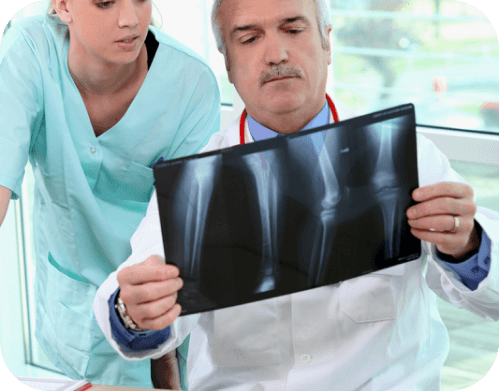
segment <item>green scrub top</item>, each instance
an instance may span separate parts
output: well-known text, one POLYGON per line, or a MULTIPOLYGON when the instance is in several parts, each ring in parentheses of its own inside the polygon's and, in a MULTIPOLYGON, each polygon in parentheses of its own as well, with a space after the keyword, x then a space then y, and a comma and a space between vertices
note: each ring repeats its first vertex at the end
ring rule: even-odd
POLYGON ((149 361, 123 361, 106 342, 95 320, 92 304, 97 287, 131 254, 130 239, 144 215, 153 189, 152 164, 162 159, 166 160, 197 153, 220 128, 220 101, 217 83, 212 72, 199 56, 155 28, 149 27, 159 45, 144 83, 125 115, 116 125, 100 136, 96 137, 81 96, 69 73, 67 60, 69 44, 69 30, 58 17, 46 15, 24 19, 11 27, 3 39, 0 49, 0 185, 13 190, 13 199, 18 197, 26 163, 29 158, 35 174, 34 236, 37 260, 36 269, 37 305, 36 332, 37 340, 52 362, 73 379, 87 378, 99 383, 142 387, 150 386, 150 375, 144 380, 144 371, 148 371, 149 361))

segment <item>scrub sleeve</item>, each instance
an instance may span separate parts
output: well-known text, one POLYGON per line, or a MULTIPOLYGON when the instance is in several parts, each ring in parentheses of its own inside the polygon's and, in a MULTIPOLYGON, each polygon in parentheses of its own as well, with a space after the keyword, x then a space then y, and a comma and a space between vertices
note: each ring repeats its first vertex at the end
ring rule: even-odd
POLYGON ((12 26, 2 40, 0 58, 0 184, 12 190, 12 198, 18 198, 26 164, 29 158, 35 177, 33 225, 36 254, 36 339, 52 363, 73 379, 87 379, 94 383, 141 387, 152 387, 149 360, 129 361, 122 359, 107 342, 96 322, 93 310, 93 300, 98 287, 131 254, 130 239, 145 214, 153 188, 152 164, 159 160, 166 160, 197 153, 220 128, 220 99, 216 79, 207 65, 194 53, 155 28, 149 28, 160 45, 144 83, 123 119, 101 136, 95 137, 83 100, 69 73, 67 62, 69 43, 68 29, 57 16, 44 15, 25 19, 12 26))

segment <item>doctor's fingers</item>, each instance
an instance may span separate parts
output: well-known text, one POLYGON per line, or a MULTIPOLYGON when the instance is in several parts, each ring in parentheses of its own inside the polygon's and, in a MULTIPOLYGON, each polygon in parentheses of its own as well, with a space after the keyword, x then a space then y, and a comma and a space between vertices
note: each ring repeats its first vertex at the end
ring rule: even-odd
POLYGON ((137 285, 153 281, 161 281, 176 278, 180 275, 177 266, 165 264, 161 257, 157 256, 151 256, 144 262, 127 267, 119 271, 117 277, 119 285, 122 286, 126 284, 133 285, 137 285))
POLYGON ((161 316, 157 318, 153 319, 147 319, 143 321, 143 325, 142 327, 147 329, 154 330, 161 330, 169 326, 177 319, 181 312, 181 306, 177 303, 167 312, 161 316))
POLYGON ((127 306, 153 302, 172 295, 174 294, 183 287, 183 280, 179 277, 173 279, 169 279, 164 281, 155 281, 137 285, 125 285, 121 287, 120 293, 120 297, 127 306))
POLYGON ((177 293, 153 302, 127 306, 128 313, 133 320, 140 328, 144 328, 158 330, 165 328, 175 320, 176 316, 175 314, 176 306, 180 306, 176 303, 177 297, 177 293))
MULTIPOLYGON (((434 232, 444 232, 448 233, 452 231, 456 228, 456 221, 453 215, 447 214, 442 215, 431 216, 413 220, 409 218, 408 223, 411 227, 416 229, 434 232)), ((474 226, 474 218, 471 216, 459 216, 459 225, 458 229, 464 233, 473 231, 474 226)))
POLYGON ((467 246, 470 239, 470 232, 459 231, 454 233, 450 232, 435 232, 424 230, 420 230, 411 228, 411 233, 419 239, 435 244, 440 252, 451 255, 456 254, 460 252, 467 246))
POLYGON ((435 198, 445 197, 462 198, 466 198, 473 199, 474 192, 472 187, 467 184, 460 183, 456 182, 440 182, 438 183, 422 187, 414 190, 412 194, 414 200, 418 202, 429 200, 435 198))
POLYGON ((448 215, 468 216, 473 217, 476 212, 476 205, 472 199, 465 198, 463 199, 458 199, 450 197, 439 197, 411 206, 406 213, 408 218, 414 220, 429 216, 448 215))
POLYGON ((152 330, 161 330, 169 326, 177 319, 181 312, 181 306, 177 303, 168 311, 162 315, 156 318, 152 319, 147 319, 143 320, 141 327, 152 330))

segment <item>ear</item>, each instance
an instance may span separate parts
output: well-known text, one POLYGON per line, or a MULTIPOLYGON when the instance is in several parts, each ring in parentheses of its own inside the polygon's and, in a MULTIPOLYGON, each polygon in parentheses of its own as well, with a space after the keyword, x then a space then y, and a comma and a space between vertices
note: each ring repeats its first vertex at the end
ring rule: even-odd
POLYGON ((330 25, 325 31, 326 37, 327 48, 325 49, 327 53, 328 63, 328 65, 330 65, 332 61, 331 56, 331 39, 330 39, 332 28, 330 25))
POLYGON ((228 54, 225 54, 224 58, 225 60, 225 64, 228 76, 228 79, 231 84, 233 84, 232 70, 231 69, 230 63, 228 58, 228 54))
POLYGON ((68 6, 68 4, 69 0, 52 0, 52 4, 55 11, 63 23, 68 24, 72 22, 72 15, 68 6))

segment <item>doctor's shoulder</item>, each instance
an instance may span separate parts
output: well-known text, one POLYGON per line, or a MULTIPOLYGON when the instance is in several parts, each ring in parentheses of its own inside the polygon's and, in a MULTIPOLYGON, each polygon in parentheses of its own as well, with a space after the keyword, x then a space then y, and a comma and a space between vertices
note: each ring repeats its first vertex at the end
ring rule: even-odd
POLYGON ((238 129, 239 117, 233 124, 228 127, 217 132, 212 135, 207 144, 199 153, 209 152, 232 147, 240 144, 238 129))
POLYGON ((337 99, 333 99, 334 104, 336 108, 340 122, 349 119, 354 118, 358 116, 359 115, 348 106, 341 101, 337 99))

